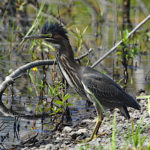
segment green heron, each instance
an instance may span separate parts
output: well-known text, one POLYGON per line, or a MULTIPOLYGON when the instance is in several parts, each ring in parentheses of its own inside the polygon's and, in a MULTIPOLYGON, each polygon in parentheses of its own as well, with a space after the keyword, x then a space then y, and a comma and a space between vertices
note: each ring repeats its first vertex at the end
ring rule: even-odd
POLYGON ((67 81, 70 86, 75 89, 76 92, 82 97, 86 98, 91 101, 94 105, 96 109, 97 115, 97 120, 96 125, 92 134, 85 142, 91 141, 94 138, 98 136, 97 134, 103 119, 103 110, 101 106, 101 105, 107 108, 119 108, 121 112, 125 117, 129 119, 130 117, 129 113, 128 112, 127 107, 132 107, 136 109, 140 110, 140 106, 136 100, 128 94, 116 83, 106 75, 105 75, 90 67, 81 66, 80 64, 76 63, 75 59, 74 58, 74 54, 67 35, 67 31, 61 25, 57 23, 48 22, 43 25, 43 26, 41 30, 41 34, 39 35, 28 36, 24 38, 27 39, 31 38, 38 39, 43 39, 52 44, 53 44, 56 50, 56 59, 59 67, 64 77, 67 81))

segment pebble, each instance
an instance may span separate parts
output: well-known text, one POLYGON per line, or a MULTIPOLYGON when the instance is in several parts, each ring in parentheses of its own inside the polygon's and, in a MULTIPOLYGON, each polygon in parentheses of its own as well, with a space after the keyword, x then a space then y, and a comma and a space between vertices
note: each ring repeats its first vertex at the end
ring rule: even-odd
POLYGON ((68 126, 66 126, 65 128, 64 126, 63 132, 67 133, 65 132, 71 132, 72 130, 72 128, 68 126))
MULTIPOLYGON (((82 123, 86 123, 87 124, 92 122, 94 121, 89 119, 86 119, 82 120, 82 123)), ((94 120, 96 123, 95 119, 94 120)))
POLYGON ((86 128, 82 128, 84 129, 79 129, 76 133, 80 135, 80 134, 85 133, 87 133, 88 132, 86 128))

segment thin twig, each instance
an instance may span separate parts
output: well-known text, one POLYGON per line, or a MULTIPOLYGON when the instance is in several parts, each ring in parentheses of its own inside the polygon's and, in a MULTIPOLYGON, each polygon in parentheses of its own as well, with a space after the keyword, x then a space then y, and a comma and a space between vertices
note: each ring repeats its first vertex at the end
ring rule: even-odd
MULTIPOLYGON (((93 68, 97 65, 103 60, 110 54, 114 51, 115 51, 118 46, 123 43, 123 39, 120 41, 106 53, 94 63, 91 67, 93 68)), ((137 31, 140 27, 150 19, 150 15, 149 15, 140 23, 128 34, 127 39, 129 39, 133 33, 137 31)))
POLYGON ((93 50, 91 47, 86 53, 82 55, 77 58, 74 59, 77 61, 83 59, 85 57, 90 54, 93 50))

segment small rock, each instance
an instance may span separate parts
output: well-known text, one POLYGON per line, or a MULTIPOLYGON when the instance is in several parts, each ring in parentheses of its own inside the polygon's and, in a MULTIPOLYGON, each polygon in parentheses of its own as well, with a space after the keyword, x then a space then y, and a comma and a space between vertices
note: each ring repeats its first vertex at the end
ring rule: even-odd
POLYGON ((65 128, 64 126, 63 132, 67 133, 65 132, 71 132, 72 130, 72 128, 68 126, 66 126, 65 128))
POLYGON ((83 122, 81 123, 90 123, 94 120, 87 119, 85 119, 81 121, 83 122))
POLYGON ((87 133, 88 132, 86 128, 82 128, 84 129, 79 129, 76 133, 80 135, 80 134, 85 133, 87 133))

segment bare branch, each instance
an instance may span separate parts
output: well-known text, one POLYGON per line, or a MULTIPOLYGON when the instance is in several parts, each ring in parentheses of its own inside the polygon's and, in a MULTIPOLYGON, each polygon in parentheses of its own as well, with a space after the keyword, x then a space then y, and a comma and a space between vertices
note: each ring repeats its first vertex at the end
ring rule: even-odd
MULTIPOLYGON (((91 67, 93 68, 106 58, 106 57, 114 51, 115 51, 118 46, 123 43, 123 39, 120 41, 106 53, 94 63, 91 67)), ((133 33, 134 33, 145 23, 150 19, 150 15, 148 15, 145 19, 136 26, 128 35, 127 39, 129 39, 133 33)))
POLYGON ((83 59, 85 57, 90 54, 93 50, 91 47, 86 53, 82 55, 77 58, 74 59, 77 61, 83 59))
MULTIPOLYGON (((20 67, 9 75, 9 77, 8 75, 2 83, 1 82, 0 89, 0 110, 5 116, 10 115, 12 116, 17 115, 21 116, 25 118, 30 118, 32 117, 33 119, 33 115, 28 115, 20 114, 16 112, 11 109, 8 109, 2 102, 2 97, 3 93, 8 86, 14 82, 16 78, 24 72, 25 72, 30 69, 37 66, 46 65, 52 65, 57 61, 53 60, 37 60, 39 61, 32 62, 20 67)), ((34 115, 34 116, 39 118, 40 117, 42 116, 40 115, 41 116, 38 115, 34 115)))
POLYGON ((2 83, 1 82, 0 89, 0 100, 1 98, 1 97, 4 91, 7 87, 8 85, 13 83, 15 79, 16 78, 22 73, 28 70, 29 69, 30 69, 37 66, 46 65, 53 65, 55 62, 55 60, 38 60, 27 64, 20 67, 9 75, 9 77, 8 75, 2 83))

